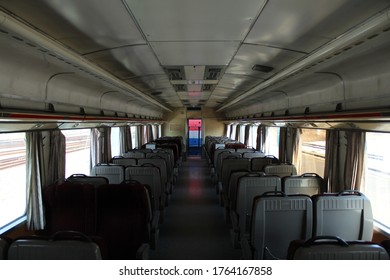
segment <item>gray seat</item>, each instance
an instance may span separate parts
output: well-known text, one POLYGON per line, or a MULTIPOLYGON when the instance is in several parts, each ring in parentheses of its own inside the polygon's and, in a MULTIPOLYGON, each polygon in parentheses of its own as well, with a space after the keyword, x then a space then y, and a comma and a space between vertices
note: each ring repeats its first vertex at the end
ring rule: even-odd
POLYGON ((228 157, 223 160, 222 164, 221 179, 219 183, 219 189, 220 199, 223 205, 227 206, 229 204, 228 201, 229 186, 230 176, 233 171, 244 170, 250 170, 250 160, 247 158, 230 158, 228 157))
POLYGON ((111 163, 118 165, 127 166, 137 165, 137 158, 131 158, 119 157, 115 157, 111 159, 111 163))
POLYGON ((282 190, 286 195, 295 194, 305 194, 310 196, 323 193, 324 191, 324 180, 318 175, 314 173, 306 173, 299 176, 288 176, 283 178, 282 183, 282 190))
MULTIPOLYGON (((151 164, 158 167, 160 172, 161 180, 161 184, 167 198, 168 198, 171 192, 171 184, 168 180, 168 173, 167 169, 166 160, 163 158, 155 155, 155 157, 152 157, 138 160, 138 165, 142 166, 145 164, 151 164)), ((165 201, 168 202, 168 199, 165 201)))
POLYGON ((110 183, 109 182, 107 178, 102 176, 88 176, 84 174, 73 174, 67 178, 66 181, 66 182, 83 184, 90 184, 94 186, 100 186, 106 184, 110 183))
POLYGON ((91 171, 91 175, 94 176, 99 176, 107 178, 110 184, 119 184, 123 182, 125 178, 124 168, 125 167, 121 165, 109 164, 98 164, 93 167, 91 171))
POLYGON ((281 191, 281 179, 277 176, 261 176, 261 174, 251 173, 240 178, 238 183, 237 190, 236 207, 230 209, 232 228, 231 233, 233 246, 238 248, 239 241, 244 237, 249 235, 253 203, 254 198, 266 192, 273 191, 281 191))
POLYGON ((287 259, 287 254, 289 245, 292 240, 303 239, 309 239, 312 235, 312 202, 309 196, 294 195, 288 196, 282 193, 269 192, 257 197, 253 206, 251 227, 250 231, 250 235, 248 239, 243 239, 241 245, 243 252, 244 259, 287 259))
POLYGON ((366 242, 358 241, 345 241, 339 237, 331 236, 318 236, 305 241, 299 240, 295 240, 290 243, 288 251, 288 259, 299 260, 388 260, 389 258, 388 252, 380 245, 372 242, 364 241, 366 242))
POLYGON ((259 171, 263 172, 264 171, 264 167, 268 165, 275 164, 279 162, 278 159, 272 156, 267 156, 263 157, 256 157, 251 159, 251 170, 254 171, 259 171))
POLYGON ((59 239, 58 234, 48 239, 28 238, 18 239, 11 243, 8 252, 8 259, 13 260, 97 260, 102 259, 100 249, 98 245, 90 239, 81 233, 77 233, 77 237, 68 237, 65 239, 59 239))
POLYGON ((373 234, 373 215, 370 201, 365 195, 360 192, 347 190, 336 194, 332 194, 316 195, 312 197, 314 210, 314 236, 321 236, 325 235, 330 236, 337 236, 345 240, 362 240, 371 241, 373 234))
POLYGON ((284 164, 275 164, 264 166, 264 172, 269 175, 276 175, 282 178, 288 176, 298 175, 297 174, 297 172, 295 166, 291 164, 286 164, 282 163, 284 164))
POLYGON ((150 165, 151 166, 132 166, 126 167, 125 172, 125 180, 128 181, 134 180, 149 187, 150 194, 151 198, 151 204, 153 211, 161 211, 164 209, 165 201, 165 192, 163 192, 163 188, 161 184, 161 180, 160 171, 158 167, 150 165))

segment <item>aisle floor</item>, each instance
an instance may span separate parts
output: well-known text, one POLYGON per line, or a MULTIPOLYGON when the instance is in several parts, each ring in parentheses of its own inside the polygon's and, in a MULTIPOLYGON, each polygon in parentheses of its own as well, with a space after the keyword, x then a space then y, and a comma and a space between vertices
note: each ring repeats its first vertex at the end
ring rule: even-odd
POLYGON ((169 205, 166 210, 164 223, 160 227, 160 236, 158 241, 156 250, 151 250, 150 259, 185 260, 209 260, 240 259, 242 252, 238 249, 233 249, 230 239, 229 227, 225 222, 223 209, 219 204, 218 196, 212 183, 210 177, 207 162, 199 157, 189 157, 182 164, 177 182, 172 196, 169 205))

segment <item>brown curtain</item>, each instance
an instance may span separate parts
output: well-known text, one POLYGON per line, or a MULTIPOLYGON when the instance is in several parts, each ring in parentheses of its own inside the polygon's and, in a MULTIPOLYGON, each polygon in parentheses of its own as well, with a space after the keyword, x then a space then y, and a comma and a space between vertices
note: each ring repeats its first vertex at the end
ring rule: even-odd
POLYGON ((132 142, 131 131, 130 127, 128 126, 122 126, 124 127, 120 127, 120 154, 126 153, 127 152, 131 150, 133 146, 132 142))
POLYGON ((257 131, 257 138, 256 150, 257 150, 261 151, 265 153, 265 148, 266 134, 266 130, 267 132, 266 126, 262 125, 259 125, 257 131))
POLYGON ((63 182, 65 179, 65 169, 66 147, 66 138, 60 130, 56 130, 48 132, 49 141, 49 145, 50 149, 48 159, 48 166, 46 182, 44 182, 43 186, 46 186, 56 182, 63 182))
POLYGON ((283 162, 293 163, 294 158, 297 158, 297 153, 299 148, 300 134, 301 134, 299 129, 290 127, 282 127, 281 129, 280 127, 279 149, 279 159, 282 163, 283 162))
POLYGON ((365 141, 366 137, 365 132, 357 131, 347 131, 346 134, 347 143, 346 156, 345 166, 344 173, 344 185, 345 189, 351 189, 360 190, 362 181, 362 176, 364 168, 365 141))
POLYGON ((112 155, 111 154, 111 127, 104 127, 100 128, 93 128, 91 131, 91 165, 92 167, 97 164, 100 163, 108 163, 111 159, 112 155))
POLYGON ((339 171, 340 167, 340 131, 336 130, 327 130, 326 133, 325 161, 324 179, 327 187, 327 192, 337 191, 343 188, 340 187, 341 180, 339 171))
POLYGON ((244 144, 248 146, 249 143, 250 131, 251 126, 250 125, 246 125, 245 128, 244 143, 244 144))

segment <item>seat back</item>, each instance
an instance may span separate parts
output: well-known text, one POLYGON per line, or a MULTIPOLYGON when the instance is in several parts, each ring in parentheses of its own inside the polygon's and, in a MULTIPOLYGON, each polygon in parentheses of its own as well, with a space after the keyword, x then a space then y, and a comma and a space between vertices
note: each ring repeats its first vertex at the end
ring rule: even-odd
POLYGON ((161 210, 165 204, 165 201, 161 201, 164 199, 164 192, 162 188, 161 181, 160 170, 155 166, 130 166, 125 168, 125 177, 126 181, 136 180, 142 184, 147 185, 150 189, 150 195, 151 203, 153 211, 157 210, 161 210))
POLYGON ((362 240, 371 241, 373 233, 373 215, 370 200, 363 194, 356 191, 344 191, 337 194, 332 194, 316 195, 312 197, 314 210, 314 236, 320 236, 324 235, 331 236, 337 236, 345 240, 362 240))
POLYGON ((134 150, 121 154, 125 158, 133 158, 137 159, 141 158, 145 158, 145 153, 140 151, 134 150))
POLYGON ((125 166, 125 167, 128 166, 137 165, 137 158, 131 158, 119 157, 115 157, 111 159, 111 163, 113 164, 125 166))
POLYGON ((167 167, 165 159, 164 159, 160 157, 150 157, 152 158, 139 159, 138 161, 138 165, 142 166, 146 164, 151 164, 154 166, 158 167, 160 172, 162 188, 163 188, 165 192, 168 192, 168 189, 166 189, 167 184, 168 180, 168 176, 167 167))
POLYGON ((250 240, 253 251, 253 259, 287 259, 287 254, 289 245, 292 240, 301 239, 309 239, 312 235, 312 202, 309 196, 305 196, 297 195, 289 196, 282 194, 275 194, 275 192, 269 192, 257 197, 254 202, 253 209, 250 240))
POLYGON ((124 181, 125 178, 124 173, 124 166, 120 165, 110 164, 97 164, 92 168, 91 173, 92 176, 99 176, 106 177, 109 181, 110 184, 118 184, 124 181))
POLYGON ((233 171, 244 170, 248 170, 249 172, 250 166, 250 160, 247 158, 228 158, 230 157, 223 159, 222 166, 221 178, 222 186, 222 194, 227 196, 227 195, 229 191, 229 184, 230 176, 233 171))
POLYGON ((51 235, 58 231, 76 231, 91 235, 95 233, 96 225, 96 218, 95 220, 96 210, 95 189, 93 185, 66 182, 62 184, 52 184, 44 189, 43 201, 45 208, 46 229, 51 235))
POLYGON ((276 175, 282 178, 288 176, 298 175, 297 174, 297 172, 295 166, 291 164, 270 164, 272 165, 268 165, 264 166, 264 172, 269 175, 276 175))
POLYGON ((137 254, 137 250, 144 244, 150 241, 151 208, 147 190, 142 184, 132 183, 124 183, 122 184, 113 184, 102 186, 97 189, 98 214, 97 215, 97 235, 102 237, 106 243, 108 259, 135 259, 137 254))
POLYGON ((107 178, 102 176, 88 176, 84 174, 73 174, 67 178, 66 181, 66 182, 83 184, 90 184, 94 186, 98 186, 106 184, 110 183, 109 182, 107 178))
POLYGON ((306 241, 300 240, 295 240, 290 243, 288 251, 288 259, 301 260, 388 260, 389 258, 388 252, 380 245, 373 242, 363 241, 347 241, 335 236, 317 236, 306 241))
POLYGON ((11 243, 8 252, 8 259, 13 260, 98 260, 102 259, 99 246, 88 237, 78 232, 71 232, 72 236, 61 237, 59 236, 65 232, 60 232, 49 238, 38 237, 31 237, 18 239, 11 243))
POLYGON ((324 192, 324 181, 319 175, 312 173, 306 173, 299 176, 288 176, 283 178, 282 183, 282 190, 286 195, 295 194, 304 194, 312 196, 313 195, 320 194, 324 192))
POLYGON ((244 158, 257 158, 264 157, 265 155, 265 154, 259 151, 253 151, 251 152, 244 152, 242 156, 244 158))
POLYGON ((275 164, 279 162, 278 159, 272 156, 267 156, 263 157, 256 157, 251 159, 251 170, 254 171, 264 171, 264 167, 268 165, 275 164))
POLYGON ((241 236, 249 234, 250 226, 251 226, 252 212, 254 198, 266 192, 273 191, 281 191, 281 179, 277 176, 262 176, 258 174, 251 174, 240 178, 238 183, 237 198, 236 207, 235 212, 237 213, 239 225, 239 231, 241 236))

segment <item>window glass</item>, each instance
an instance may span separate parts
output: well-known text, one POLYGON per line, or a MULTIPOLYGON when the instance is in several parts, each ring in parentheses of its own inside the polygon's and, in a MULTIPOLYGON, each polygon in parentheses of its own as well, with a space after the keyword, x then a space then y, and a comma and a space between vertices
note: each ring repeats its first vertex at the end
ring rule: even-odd
POLYGON ((120 135, 120 128, 118 127, 112 127, 111 130, 111 150, 112 156, 119 156, 120 154, 120 140, 121 142, 120 135))
POLYGON ((3 227, 21 217, 25 215, 26 209, 26 154, 25 133, 10 133, 8 134, 0 134, 0 232, 3 227))
POLYGON ((325 156, 326 130, 320 129, 301 129, 302 132, 300 136, 300 142, 301 146, 299 150, 298 159, 297 170, 298 174, 307 173, 316 173, 322 177, 324 176, 325 156))
POLYGON ((256 125, 251 125, 250 127, 249 134, 249 138, 248 147, 255 148, 256 150, 257 140, 257 136, 258 138, 257 132, 258 126, 256 125))
POLYGON ((135 126, 130 126, 131 133, 132 143, 132 147, 135 148, 139 146, 138 143, 137 131, 137 127, 135 126))
POLYGON ((278 158, 279 156, 279 142, 280 128, 278 127, 267 127, 266 139, 265 152, 266 155, 270 155, 274 156, 278 158))
POLYGON ((362 192, 370 199, 372 206, 375 223, 381 229, 389 233, 390 233, 390 175, 390 149, 386 148, 390 140, 390 134, 386 133, 366 133, 366 147, 365 170, 365 177, 362 192))
POLYGON ((75 130, 66 130, 62 131, 62 132, 66 138, 66 157, 65 176, 68 177, 74 174, 79 173, 89 175, 90 173, 90 129, 77 129, 75 130))

